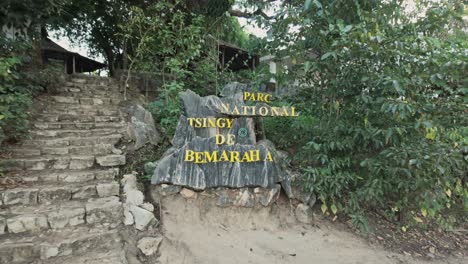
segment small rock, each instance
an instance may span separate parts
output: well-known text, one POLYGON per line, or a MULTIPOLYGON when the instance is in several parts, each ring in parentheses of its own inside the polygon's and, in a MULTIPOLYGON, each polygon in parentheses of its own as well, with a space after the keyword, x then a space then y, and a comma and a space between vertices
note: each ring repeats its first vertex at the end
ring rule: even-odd
POLYGON ((48 221, 52 229, 53 228, 62 228, 66 226, 76 226, 76 225, 85 223, 85 208, 63 208, 55 212, 49 213, 48 217, 48 221))
POLYGON ((228 207, 232 202, 227 195, 220 195, 217 200, 216 205, 220 207, 228 207))
POLYGON ((159 185, 151 185, 151 192, 155 192, 163 196, 166 196, 176 194, 180 192, 182 188, 180 187, 182 186, 165 184, 161 184, 159 185))
POLYGON ((312 192, 307 192, 303 190, 302 186, 292 186, 292 193, 295 199, 305 204, 308 204, 311 198, 312 194, 312 192))
POLYGON ((124 225, 133 225, 134 223, 134 218, 128 206, 124 206, 124 225))
POLYGON ((129 192, 131 190, 136 190, 137 188, 137 180, 136 175, 132 174, 128 174, 124 175, 121 181, 121 183, 123 186, 123 191, 125 194, 129 192))
POLYGON ((160 135, 155 126, 154 120, 151 113, 144 108, 140 105, 130 103, 125 105, 121 108, 125 113, 129 115, 130 119, 128 123, 127 130, 127 135, 131 140, 135 142, 133 149, 138 149, 142 147, 147 144, 156 145, 160 139, 160 135))
POLYGON ((279 196, 281 188, 281 184, 276 184, 274 188, 269 189, 263 188, 258 187, 254 189, 255 197, 258 202, 264 206, 268 206, 275 201, 279 196))
POLYGON ((183 188, 180 192, 181 196, 187 199, 196 199, 197 197, 197 193, 192 190, 185 188, 183 188))
POLYGON ((153 204, 146 202, 147 203, 143 203, 143 204, 139 206, 142 208, 148 211, 152 212, 154 211, 154 207, 153 204))
POLYGON ((317 198, 315 194, 313 193, 312 192, 310 199, 308 203, 309 207, 311 207, 311 208, 316 204, 317 198))
MULTIPOLYGON (((92 167, 94 164, 94 158, 90 158, 84 157, 86 158, 79 159, 75 159, 70 161, 69 165, 69 169, 74 170, 84 169, 92 167)), ((57 164, 55 165, 56 169, 61 169, 60 167, 56 167, 57 165, 57 164)))
POLYGON ((86 211, 86 222, 90 224, 101 223, 109 223, 118 225, 121 220, 122 216, 122 205, 118 197, 114 196, 109 197, 92 199, 88 200, 88 201, 85 207, 86 211))
POLYGON ((217 200, 216 205, 220 207, 227 207, 233 204, 233 197, 230 196, 228 190, 224 188, 217 188, 215 193, 218 197, 217 200))
POLYGON ((139 240, 137 246, 142 252, 144 254, 147 256, 148 256, 152 255, 157 252, 159 246, 163 239, 163 237, 162 236, 159 236, 155 237, 145 237, 139 240))
POLYGON ((48 247, 50 248, 46 248, 42 249, 41 256, 41 257, 45 259, 49 259, 49 258, 57 256, 59 253, 59 248, 55 247, 48 247))
POLYGON ((235 200, 234 199, 233 205, 237 206, 248 207, 254 207, 255 203, 255 200, 253 194, 248 190, 250 189, 246 188, 243 190, 239 190, 239 192, 235 200))
POLYGON ((312 222, 312 211, 310 207, 304 204, 300 204, 296 207, 295 212, 295 214, 298 221, 305 224, 308 224, 312 222))
POLYGON ((132 214, 134 218, 136 230, 137 229, 141 231, 145 230, 148 225, 152 222, 158 221, 157 220, 153 214, 153 213, 134 205, 130 205, 130 211, 132 214))
POLYGON ((37 189, 24 189, 16 188, 18 189, 13 189, 4 191, 3 196, 3 202, 5 205, 26 204, 36 204, 38 199, 38 194, 39 190, 37 189))
POLYGON ((7 219, 7 225, 9 232, 14 233, 19 233, 29 231, 38 231, 42 229, 47 229, 48 225, 46 216, 40 215, 21 215, 11 218, 7 219))
POLYGON ((125 202, 129 204, 138 205, 139 205, 143 204, 144 200, 144 196, 142 192, 138 190, 131 190, 126 193, 126 198, 125 202))
POLYGON ((4 234, 5 232, 6 224, 6 220, 4 218, 0 217, 0 235, 4 234))
POLYGON ((96 186, 97 192, 99 197, 118 196, 119 194, 119 186, 117 183, 113 182, 109 183, 103 183, 99 184, 96 186))
POLYGON ((112 153, 117 155, 121 155, 123 153, 122 150, 118 149, 114 147, 112 149, 112 153))
POLYGON ((109 155, 100 157, 96 157, 96 161, 99 165, 104 166, 114 166, 125 165, 126 162, 125 155, 117 155, 113 154, 115 155, 109 155))

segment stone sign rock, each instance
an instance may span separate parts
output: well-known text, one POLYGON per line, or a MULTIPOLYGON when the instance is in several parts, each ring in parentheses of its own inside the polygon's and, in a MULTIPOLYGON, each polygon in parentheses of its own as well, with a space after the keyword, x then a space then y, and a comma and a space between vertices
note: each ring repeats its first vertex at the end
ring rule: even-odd
MULTIPOLYGON (((289 174, 284 172, 279 163, 279 158, 273 144, 265 140, 257 142, 254 117, 260 115, 265 116, 265 112, 273 108, 264 103, 245 102, 242 93, 247 87, 239 84, 225 86, 222 95, 227 96, 222 98, 215 96, 201 97, 192 91, 188 90, 180 94, 182 112, 172 142, 172 148, 166 152, 160 160, 152 164, 156 165, 152 177, 151 183, 156 185, 167 184, 184 187, 194 190, 204 190, 208 188, 227 187, 232 188, 261 187, 276 190, 270 193, 265 193, 263 198, 258 202, 262 204, 268 204, 277 197, 279 184, 289 186, 289 174), (252 109, 249 113, 237 114, 237 110, 231 112, 226 107, 243 108, 252 107, 253 104, 264 107, 263 111, 252 109), (230 136, 235 138, 235 142, 224 144, 218 142, 219 137, 226 138, 226 143, 230 136), (205 125, 208 118, 212 125, 218 120, 226 121, 215 126, 205 125), (237 157, 232 157, 233 153, 237 153, 237 157)), ((249 204, 251 193, 243 193, 233 204, 249 204)), ((152 169, 150 165, 146 168, 152 169)))

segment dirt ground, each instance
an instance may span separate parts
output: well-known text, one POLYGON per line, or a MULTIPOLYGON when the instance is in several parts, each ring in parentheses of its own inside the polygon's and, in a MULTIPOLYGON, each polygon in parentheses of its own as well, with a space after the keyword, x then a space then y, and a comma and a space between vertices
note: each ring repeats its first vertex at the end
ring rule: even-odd
POLYGON ((332 223, 316 215, 313 225, 306 225, 297 223, 288 205, 280 203, 271 207, 258 209, 240 208, 217 208, 211 198, 204 197, 191 200, 186 200, 178 195, 162 199, 161 217, 162 224, 161 228, 165 237, 159 249, 158 263, 167 264, 219 264, 250 263, 261 264, 292 263, 303 264, 318 263, 355 264, 396 263, 446 263, 455 264, 468 263, 468 257, 446 257, 429 260, 418 258, 413 255, 386 250, 379 244, 374 244, 370 240, 357 235, 336 223, 332 223))

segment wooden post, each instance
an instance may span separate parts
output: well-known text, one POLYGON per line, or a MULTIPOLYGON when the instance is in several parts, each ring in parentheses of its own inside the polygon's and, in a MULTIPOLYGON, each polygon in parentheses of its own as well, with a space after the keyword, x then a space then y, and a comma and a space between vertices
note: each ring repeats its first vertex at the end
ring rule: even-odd
POLYGON ((76 70, 75 59, 75 55, 73 55, 73 74, 75 74, 76 70))
POLYGON ((66 75, 67 73, 67 59, 65 56, 64 63, 64 71, 66 75))
POLYGON ((223 48, 222 56, 221 71, 224 72, 225 60, 225 48, 223 48))

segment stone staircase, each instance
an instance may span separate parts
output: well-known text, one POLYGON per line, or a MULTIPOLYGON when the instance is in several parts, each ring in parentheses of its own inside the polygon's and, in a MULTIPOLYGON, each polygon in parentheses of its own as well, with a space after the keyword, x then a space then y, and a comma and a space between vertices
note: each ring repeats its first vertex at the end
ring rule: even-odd
POLYGON ((35 116, 30 133, 30 138, 19 144, 10 147, 6 152, 11 154, 8 159, 0 161, 8 177, 19 180, 15 188, 0 189, 0 263, 126 263, 122 240, 118 229, 122 220, 122 205, 119 198, 120 186, 114 179, 119 173, 117 166, 125 164, 125 156, 114 146, 121 140, 126 124, 116 105, 122 100, 116 81, 108 78, 74 75, 53 95, 45 95, 37 100, 44 107, 35 116))

